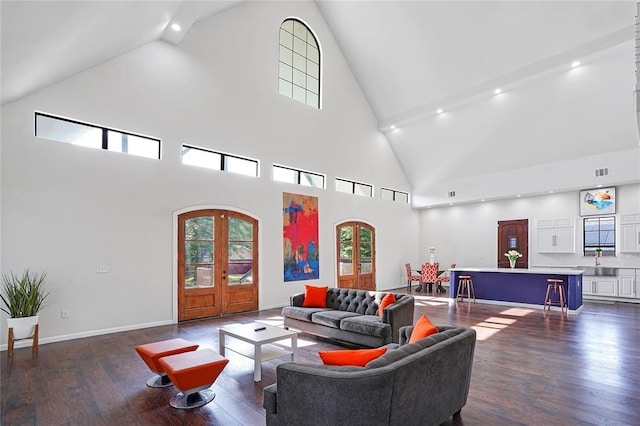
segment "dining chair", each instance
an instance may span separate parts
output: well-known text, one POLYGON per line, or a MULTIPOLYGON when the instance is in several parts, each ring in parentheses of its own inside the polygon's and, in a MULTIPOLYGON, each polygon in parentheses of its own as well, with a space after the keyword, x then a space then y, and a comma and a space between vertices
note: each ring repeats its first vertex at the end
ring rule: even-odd
POLYGON ((416 281, 421 284, 421 275, 413 275, 412 272, 411 266, 409 263, 405 264, 407 276, 407 288, 410 293, 411 291, 411 286, 413 281, 416 281))
POLYGON ((439 265, 438 261, 434 263, 426 263, 422 265, 422 271, 421 278, 423 283, 436 284, 436 291, 444 292, 444 288, 442 288, 441 283, 444 282, 449 281, 449 277, 445 276, 439 277, 438 275, 439 265))

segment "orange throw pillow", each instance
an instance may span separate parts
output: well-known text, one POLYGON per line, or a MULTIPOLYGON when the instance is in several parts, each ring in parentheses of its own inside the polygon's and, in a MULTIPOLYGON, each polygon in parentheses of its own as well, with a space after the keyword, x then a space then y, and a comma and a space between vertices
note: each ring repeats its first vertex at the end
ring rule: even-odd
POLYGON ((386 346, 381 348, 369 349, 344 350, 328 351, 322 351, 318 353, 324 365, 349 366, 359 366, 364 367, 369 362, 383 355, 387 350, 386 346))
POLYGON ((422 315, 416 323, 410 337, 409 343, 413 343, 419 340, 427 337, 438 332, 437 329, 425 315, 422 315))
POLYGON ((393 293, 389 293, 383 297, 379 306, 379 310, 378 312, 381 317, 383 316, 383 310, 390 305, 396 302, 396 299, 393 293))
POLYGON ((326 296, 328 287, 318 287, 307 285, 305 285, 305 295, 302 306, 305 307, 309 307, 326 308, 326 296))

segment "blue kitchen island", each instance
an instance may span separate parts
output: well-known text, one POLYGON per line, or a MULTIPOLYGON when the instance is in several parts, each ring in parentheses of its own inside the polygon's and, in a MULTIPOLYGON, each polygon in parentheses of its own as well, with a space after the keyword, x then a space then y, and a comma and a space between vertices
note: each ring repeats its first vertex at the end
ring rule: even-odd
MULTIPOLYGON (((483 303, 529 307, 543 309, 545 297, 549 277, 563 280, 567 301, 569 314, 577 314, 583 309, 582 292, 582 270, 558 270, 537 268, 533 269, 487 268, 450 268, 451 280, 449 294, 451 298, 455 299, 460 275, 471 275, 477 303, 483 303)), ((558 305, 552 309, 560 309, 558 305)))

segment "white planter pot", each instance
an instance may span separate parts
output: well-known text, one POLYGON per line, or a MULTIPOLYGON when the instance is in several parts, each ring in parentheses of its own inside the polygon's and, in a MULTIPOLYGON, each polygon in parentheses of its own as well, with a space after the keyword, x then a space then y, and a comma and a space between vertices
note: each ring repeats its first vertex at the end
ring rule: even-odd
POLYGON ((33 336, 35 326, 38 322, 39 316, 30 316, 32 317, 14 318, 8 318, 7 321, 8 328, 13 328, 14 338, 16 340, 29 338, 33 336))

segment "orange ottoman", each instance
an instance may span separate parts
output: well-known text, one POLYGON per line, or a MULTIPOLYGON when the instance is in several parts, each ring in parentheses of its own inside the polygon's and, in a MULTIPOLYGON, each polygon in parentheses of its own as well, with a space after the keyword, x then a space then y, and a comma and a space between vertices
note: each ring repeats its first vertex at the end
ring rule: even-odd
POLYGON ((159 363, 170 378, 176 388, 182 391, 170 399, 170 405, 175 408, 195 408, 207 404, 215 398, 215 393, 210 388, 229 361, 218 353, 210 349, 204 349, 170 356, 159 359, 159 363))
POLYGON ((147 385, 151 387, 166 387, 172 384, 163 367, 159 364, 158 360, 163 357, 197 350, 198 345, 179 338, 141 345, 135 348, 137 352, 150 369, 150 370, 157 374, 146 381, 147 385))

